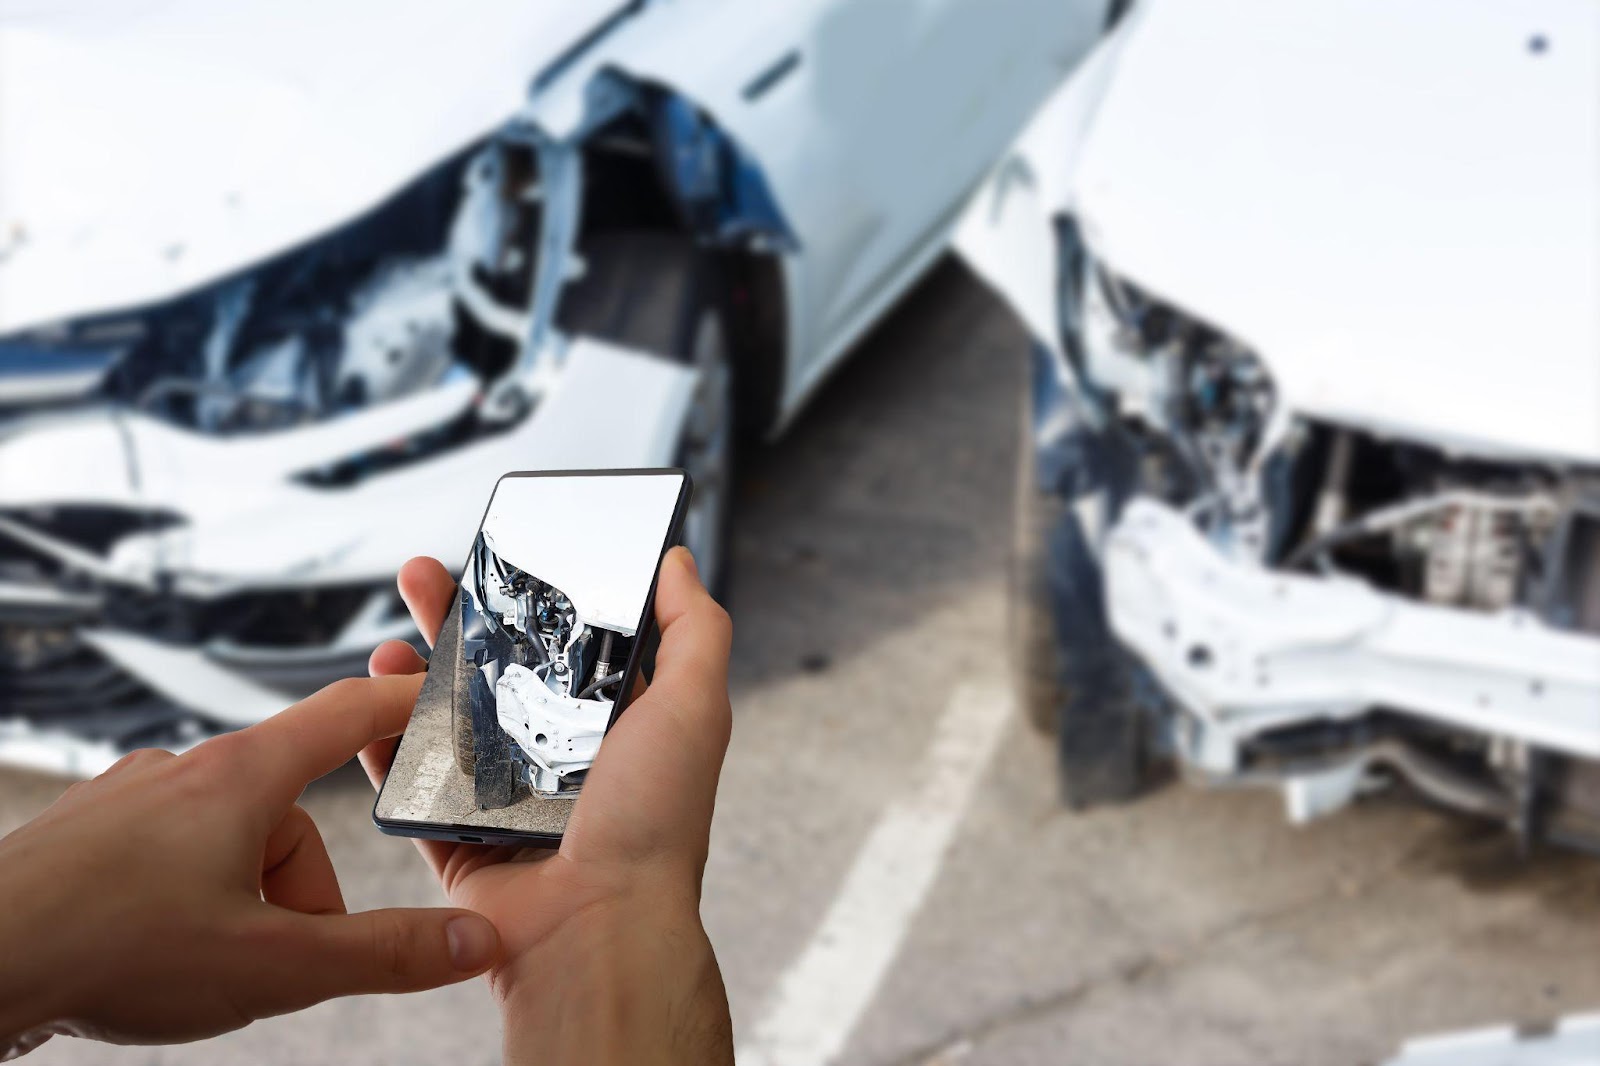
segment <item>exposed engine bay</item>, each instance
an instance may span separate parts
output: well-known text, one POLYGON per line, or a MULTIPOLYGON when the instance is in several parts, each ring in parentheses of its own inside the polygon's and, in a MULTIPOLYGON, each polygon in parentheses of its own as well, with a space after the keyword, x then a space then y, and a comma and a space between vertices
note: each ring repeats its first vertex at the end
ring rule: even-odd
POLYGON ((1269 369, 1248 347, 1096 263, 1069 219, 1061 227, 1064 367, 1041 355, 1035 376, 1057 377, 1065 415, 1040 427, 1041 456, 1055 455, 1063 492, 1096 527, 1086 531, 1103 558, 1110 626, 1154 683, 1135 686, 1162 748, 1209 782, 1281 784, 1295 818, 1313 818, 1394 777, 1434 800, 1502 820, 1522 835, 1600 846, 1600 471, 1558 461, 1472 454, 1360 424, 1295 414, 1279 401, 1269 369))
POLYGON ((535 794, 549 799, 576 795, 605 735, 635 634, 597 626, 583 619, 566 593, 512 565, 495 553, 491 536, 479 532, 461 594, 463 636, 462 657, 469 671, 470 729, 464 721, 456 733, 457 767, 474 775, 476 799, 481 810, 510 805, 515 784, 526 785, 535 794))

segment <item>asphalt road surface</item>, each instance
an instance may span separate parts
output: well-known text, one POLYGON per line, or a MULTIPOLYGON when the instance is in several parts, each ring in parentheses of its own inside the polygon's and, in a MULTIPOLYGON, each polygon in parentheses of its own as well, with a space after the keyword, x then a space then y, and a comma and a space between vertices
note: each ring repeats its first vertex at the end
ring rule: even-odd
MULTIPOLYGON (((377 813, 387 820, 477 826, 550 834, 563 833, 575 800, 540 798, 519 784, 515 789, 517 799, 509 806, 485 811, 476 805, 474 777, 460 772, 455 761, 451 700, 457 678, 454 671, 431 670, 417 701, 406 736, 394 759, 377 813)), ((453 662, 459 654, 462 609, 458 598, 437 641, 431 663, 453 662)))
MULTIPOLYGON (((1055 804, 1049 745, 1017 719, 1005 687, 1003 586, 1023 338, 995 301, 956 265, 940 267, 831 382, 784 439, 747 462, 734 577, 736 723, 707 876, 704 913, 730 989, 743 1066, 836 1062, 899 1066, 1059 1063, 1348 1064, 1378 1062, 1407 1034, 1539 1019, 1600 1006, 1600 862, 1555 853, 1519 863, 1497 831, 1392 799, 1376 799, 1306 828, 1288 827, 1273 795, 1170 787, 1134 805, 1073 817, 1055 804)), ((161 1050, 109 1049, 58 1038, 29 1062, 490 1064, 498 1059, 497 1021, 484 989, 472 984, 412 998, 343 1001, 203 1045, 161 1050)), ((358 773, 342 773, 312 789, 306 803, 322 826, 353 907, 432 903, 436 893, 407 842, 379 836, 368 823, 370 796, 358 773)), ((44 807, 61 784, 10 773, 0 777, 0 829, 44 807)))

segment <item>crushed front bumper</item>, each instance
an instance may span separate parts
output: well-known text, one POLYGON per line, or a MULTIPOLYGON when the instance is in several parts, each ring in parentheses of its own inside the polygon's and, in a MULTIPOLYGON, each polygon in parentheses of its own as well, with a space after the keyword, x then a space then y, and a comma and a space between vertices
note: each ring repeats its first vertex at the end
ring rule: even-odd
POLYGON ((1280 573, 1224 557, 1181 513, 1141 497, 1129 503, 1105 545, 1108 609, 1116 634, 1140 655, 1166 689, 1205 724, 1208 737, 1192 752, 1201 769, 1221 775, 1236 771, 1241 743, 1260 733, 1301 723, 1355 717, 1377 709, 1409 713, 1450 726, 1587 759, 1600 758, 1600 638, 1556 630, 1525 612, 1477 613, 1423 604, 1380 592, 1357 580, 1280 573))
MULTIPOLYGON (((133 748, 157 746, 179 751, 215 732, 259 722, 319 685, 363 671, 370 651, 385 638, 416 636, 408 617, 383 613, 395 570, 413 554, 452 559, 470 539, 494 480, 505 470, 658 466, 671 461, 692 393, 696 371, 652 354, 581 336, 569 339, 561 374, 550 383, 535 413, 505 432, 375 476, 348 488, 308 489, 289 476, 307 464, 334 460, 368 443, 339 441, 312 459, 293 459, 293 468, 271 469, 275 453, 257 452, 263 467, 241 472, 218 463, 214 480, 176 478, 144 489, 173 512, 188 514, 209 501, 238 502, 243 510, 193 522, 193 552, 236 568, 225 572, 246 594, 260 592, 255 583, 296 603, 320 586, 287 584, 304 558, 336 557, 338 583, 375 590, 333 623, 308 607, 285 625, 306 638, 261 645, 221 631, 215 603, 197 594, 158 594, 75 575, 72 581, 20 581, 0 572, 0 764, 88 777, 133 748)), ((26 487, 6 479, 0 509, 35 506, 39 500, 8 498, 26 487)), ((325 426, 284 434, 278 452, 328 431, 325 426)), ((202 440, 187 459, 199 468, 214 446, 202 440)), ((0 571, 14 546, 0 536, 0 571)), ((193 567, 215 575, 223 567, 193 567)))

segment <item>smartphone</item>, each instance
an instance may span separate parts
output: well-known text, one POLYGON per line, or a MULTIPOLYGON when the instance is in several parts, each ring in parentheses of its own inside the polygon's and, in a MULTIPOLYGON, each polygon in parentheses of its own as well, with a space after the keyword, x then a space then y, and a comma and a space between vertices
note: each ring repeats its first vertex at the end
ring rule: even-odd
POLYGON ((604 737, 630 700, 652 630, 655 585, 662 557, 679 538, 692 485, 684 470, 664 468, 508 473, 497 482, 466 561, 450 613, 436 641, 421 692, 374 805, 373 822, 386 833, 473 843, 557 845, 604 737))

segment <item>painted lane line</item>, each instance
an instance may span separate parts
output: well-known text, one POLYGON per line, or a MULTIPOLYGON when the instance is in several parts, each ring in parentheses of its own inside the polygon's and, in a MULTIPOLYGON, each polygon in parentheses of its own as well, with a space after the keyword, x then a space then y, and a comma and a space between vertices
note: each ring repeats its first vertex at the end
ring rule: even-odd
POLYGON ((766 1009, 736 1054, 738 1066, 825 1066, 839 1055, 876 993, 941 866, 943 858, 1010 719, 1011 703, 1006 684, 958 685, 939 721, 911 791, 890 803, 864 841, 842 885, 805 949, 780 977, 766 1009))
POLYGON ((455 769, 453 754, 450 750, 435 748, 427 751, 420 760, 414 775, 411 790, 393 816, 396 820, 429 822, 439 820, 434 815, 434 808, 449 776, 455 769))

